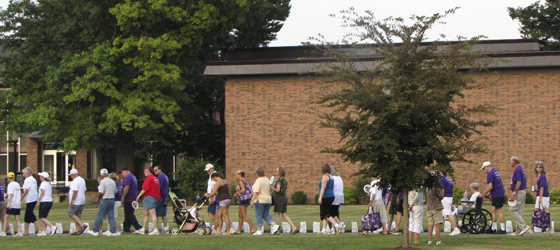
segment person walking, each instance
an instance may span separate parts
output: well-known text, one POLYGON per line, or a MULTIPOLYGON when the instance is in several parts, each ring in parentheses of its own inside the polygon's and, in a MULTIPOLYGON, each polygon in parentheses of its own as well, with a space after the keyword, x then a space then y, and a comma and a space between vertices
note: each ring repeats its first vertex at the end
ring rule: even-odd
MULTIPOLYGON (((208 198, 208 205, 207 212, 210 218, 212 225, 212 232, 214 233, 216 226, 217 228, 216 214, 218 211, 218 207, 216 195, 208 198)), ((205 193, 211 193, 213 190, 216 184, 216 182, 212 179, 211 175, 215 172, 214 167, 212 164, 207 164, 205 167, 204 171, 209 175, 209 178, 207 184, 207 192, 205 193)))
POLYGON ((253 197, 251 201, 250 206, 255 208, 256 219, 257 227, 257 231, 252 235, 262 235, 264 231, 264 227, 263 219, 271 226, 271 234, 275 234, 279 227, 274 220, 269 214, 270 206, 271 208, 272 199, 270 193, 270 181, 265 175, 264 168, 259 166, 256 170, 257 178, 252 188, 253 192, 253 197))
POLYGON ((510 166, 515 169, 511 180, 510 189, 512 190, 512 194, 508 200, 515 203, 515 205, 510 207, 509 211, 513 219, 516 223, 516 231, 511 234, 520 236, 526 233, 530 228, 525 222, 522 216, 525 204, 526 194, 525 190, 526 188, 526 175, 518 157, 513 156, 510 160, 510 166))
MULTIPOLYGON (((537 176, 538 176, 536 194, 535 210, 538 211, 543 209, 545 213, 549 213, 549 207, 550 203, 549 190, 546 174, 547 173, 545 165, 542 161, 537 161, 534 166, 534 170, 537 176)), ((555 232, 551 222, 550 227, 544 234, 554 234, 555 232)), ((532 233, 534 232, 534 227, 535 226, 531 225, 529 232, 532 233)), ((543 230, 547 230, 544 227, 543 230)))
POLYGON ((39 220, 43 223, 43 227, 46 229, 48 227, 51 229, 50 234, 51 236, 56 233, 57 227, 52 225, 50 221, 47 218, 48 215, 51 209, 53 204, 52 193, 52 188, 48 180, 50 176, 47 172, 43 172, 38 174, 41 182, 39 189, 39 197, 37 202, 39 205, 39 220))
POLYGON ((8 228, 8 220, 10 215, 14 215, 17 226, 18 233, 12 232, 14 237, 23 237, 21 225, 19 217, 20 217, 21 205, 21 191, 19 183, 15 181, 15 175, 13 172, 9 172, 7 177, 9 182, 7 188, 7 192, 8 197, 6 205, 7 207, 6 213, 3 219, 3 229, 1 233, 0 231, 0 236, 5 236, 8 228))
POLYGON ((447 173, 441 172, 442 176, 439 180, 440 184, 444 190, 444 197, 441 201, 444 208, 442 212, 444 217, 448 219, 454 229, 449 235, 453 236, 461 234, 461 232, 456 223, 455 218, 452 214, 453 198, 453 183, 451 179, 447 175, 447 173))
POLYGON ((441 226, 443 223, 443 219, 442 212, 443 208, 442 201, 444 197, 442 189, 436 188, 427 188, 426 192, 427 200, 427 216, 429 228, 428 229, 428 245, 432 244, 433 229, 435 225, 436 239, 437 240, 436 245, 442 245, 440 234, 441 230, 441 226))
POLYGON ((388 219, 387 213, 383 201, 382 189, 379 185, 381 180, 381 175, 376 177, 372 177, 372 181, 370 185, 371 186, 370 191, 370 201, 368 205, 373 208, 374 213, 379 213, 382 226, 378 232, 379 232, 385 235, 388 234, 388 229, 387 225, 388 219))
MULTIPOLYGON (((283 167, 278 167, 277 170, 277 176, 280 176, 276 180, 276 184, 271 185, 271 189, 274 191, 275 197, 275 202, 274 211, 276 220, 279 224, 280 220, 280 215, 289 223, 292 229, 291 234, 295 234, 299 231, 287 214, 288 197, 286 196, 286 192, 288 187, 288 183, 285 177, 286 173, 286 169, 283 167)), ((279 230, 276 232, 279 233, 279 230)))
POLYGON ((117 193, 117 188, 115 182, 110 178, 107 169, 104 168, 99 171, 102 178, 99 184, 98 198, 101 202, 100 203, 99 209, 94 223, 92 235, 95 236, 99 236, 100 232, 100 226, 103 220, 107 215, 111 234, 108 236, 117 236, 116 232, 116 228, 114 215, 115 193, 117 193))
MULTIPOLYGON (((334 180, 333 193, 334 191, 335 197, 332 207, 333 206, 334 206, 333 211, 337 211, 332 215, 334 220, 341 226, 341 231, 345 230, 345 225, 341 224, 340 219, 340 213, 342 206, 344 202, 344 195, 343 191, 344 185, 342 178, 339 175, 335 167, 330 166, 331 168, 331 174, 334 180)), ((336 234, 336 230, 331 230, 331 232, 335 232, 336 234)), ((332 227, 332 223, 329 223, 329 226, 332 227)))
MULTIPOLYGON (((121 184, 121 180, 120 175, 119 175, 114 172, 113 172, 109 174, 109 178, 114 181, 117 189, 117 193, 115 193, 115 204, 113 208, 115 221, 115 225, 116 233, 114 234, 111 233, 110 230, 104 232, 103 235, 108 236, 119 236, 121 235, 120 228, 118 218, 118 211, 121 207, 122 205, 122 201, 121 203, 123 189, 121 184)), ((100 226, 100 231, 102 231, 102 226, 100 226)), ((108 216, 104 218, 108 219, 108 216)), ((103 225, 103 223, 100 224, 103 225)))
POLYGON ((245 179, 245 172, 242 170, 237 170, 235 176, 239 183, 236 188, 237 192, 233 195, 238 197, 240 202, 239 207, 239 225, 237 231, 233 234, 241 234, 241 228, 244 223, 244 220, 249 224, 251 234, 255 233, 256 231, 252 222, 247 214, 247 208, 250 204, 253 196, 252 189, 245 179))
POLYGON ((87 227, 81 220, 81 216, 85 205, 85 196, 86 188, 85 181, 79 174, 78 169, 72 168, 70 172, 70 175, 73 180, 70 186, 69 193, 69 203, 68 216, 75 221, 76 225, 76 231, 71 235, 81 235, 86 231, 87 227))
POLYGON ((24 220, 25 224, 24 235, 26 236, 30 234, 29 229, 29 224, 32 223, 38 228, 37 236, 46 236, 46 234, 41 226, 37 221, 37 218, 34 213, 35 206, 37 205, 38 193, 37 183, 36 179, 32 175, 32 168, 27 167, 22 170, 23 175, 25 179, 23 183, 23 192, 21 195, 21 203, 25 200, 26 208, 24 220))
POLYGON ((155 211, 157 204, 160 200, 160 186, 158 178, 155 175, 154 171, 152 167, 145 167, 144 169, 145 179, 142 186, 142 190, 138 196, 136 201, 140 201, 142 198, 142 202, 144 209, 144 215, 143 226, 141 229, 141 234, 144 234, 144 230, 148 222, 148 218, 151 217, 154 228, 153 232, 149 232, 149 235, 159 235, 159 231, 157 227, 157 216, 155 211))
POLYGON ((206 193, 205 196, 208 197, 212 197, 217 195, 219 202, 219 210, 216 214, 216 220, 218 225, 217 230, 214 234, 221 234, 228 235, 230 234, 231 222, 229 217, 229 213, 228 209, 231 204, 231 196, 229 190, 228 182, 222 178, 223 176, 218 172, 214 172, 211 176, 213 180, 216 184, 214 188, 211 193, 206 193), (225 233, 222 233, 222 226, 225 222, 226 228, 225 233))
POLYGON ((123 188, 123 193, 121 199, 121 203, 124 204, 124 213, 125 217, 123 223, 123 232, 127 233, 131 233, 129 228, 133 227, 137 230, 133 233, 140 234, 144 234, 144 230, 139 223, 134 213, 135 209, 133 208, 132 204, 137 198, 137 189, 138 189, 136 177, 132 174, 128 168, 124 168, 120 171, 124 179, 122 184, 123 188))
POLYGON ((409 217, 409 242, 412 242, 413 238, 415 244, 419 243, 419 236, 422 232, 423 210, 423 201, 422 203, 423 197, 422 192, 418 190, 409 191, 408 200, 408 210, 410 214, 409 217))
POLYGON ((482 198, 490 194, 492 202, 491 212, 492 214, 492 223, 491 227, 485 232, 491 234, 506 234, 505 227, 505 219, 503 211, 503 204, 505 195, 505 191, 502 180, 501 176, 497 170, 493 168, 492 162, 484 162, 481 168, 487 172, 487 181, 488 187, 478 196, 482 198), (500 220, 500 230, 497 230, 497 220, 498 216, 500 220))
POLYGON ((169 198, 169 181, 168 177, 162 170, 160 166, 154 166, 154 172, 157 176, 160 186, 160 200, 156 208, 156 213, 157 217, 161 217, 163 225, 162 230, 162 234, 169 234, 168 224, 167 217, 167 209, 169 198))
POLYGON ((403 213, 403 200, 402 193, 399 193, 397 189, 393 188, 389 189, 391 195, 389 211, 388 210, 389 218, 388 227, 390 228, 392 227, 392 223, 394 220, 394 216, 397 215, 395 230, 391 229, 387 232, 395 235, 401 234, 399 232, 400 224, 402 219, 403 213))
POLYGON ((318 184, 319 188, 319 195, 318 202, 320 205, 320 217, 323 222, 323 228, 321 232, 323 234, 328 234, 327 227, 327 222, 330 222, 334 225, 336 234, 340 233, 341 229, 340 225, 334 220, 332 214, 336 214, 335 208, 332 205, 334 201, 334 180, 330 174, 331 172, 331 168, 329 164, 326 164, 321 167, 322 177, 318 184))

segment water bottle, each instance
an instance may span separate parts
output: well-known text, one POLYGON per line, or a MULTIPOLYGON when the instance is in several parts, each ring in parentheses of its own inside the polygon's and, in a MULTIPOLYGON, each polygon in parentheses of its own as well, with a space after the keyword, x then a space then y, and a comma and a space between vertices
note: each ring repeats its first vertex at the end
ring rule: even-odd
POLYGON ((197 193, 197 197, 196 198, 198 204, 201 199, 199 193, 197 193))

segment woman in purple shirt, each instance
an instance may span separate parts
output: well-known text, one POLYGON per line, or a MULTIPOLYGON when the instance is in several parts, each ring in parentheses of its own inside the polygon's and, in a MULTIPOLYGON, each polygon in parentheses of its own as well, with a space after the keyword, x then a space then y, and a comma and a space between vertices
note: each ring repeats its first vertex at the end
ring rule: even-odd
MULTIPOLYGON (((546 176, 546 169, 544 163, 541 161, 537 161, 534 166, 534 170, 538 177, 537 184, 537 189, 535 190, 536 194, 535 210, 540 210, 542 207, 547 214, 549 212, 549 208, 550 200, 549 195, 548 184, 546 176)), ((548 234, 554 234, 554 230, 551 223, 549 230, 544 233, 548 234)), ((534 226, 532 224, 529 232, 531 233, 535 232, 533 230, 534 226)))

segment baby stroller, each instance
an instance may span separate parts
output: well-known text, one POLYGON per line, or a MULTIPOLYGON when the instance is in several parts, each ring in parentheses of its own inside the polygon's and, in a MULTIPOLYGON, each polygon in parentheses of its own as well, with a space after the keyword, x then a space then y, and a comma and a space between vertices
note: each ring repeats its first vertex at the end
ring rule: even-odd
POLYGON ((200 235, 206 235, 211 234, 211 229, 207 227, 203 219, 199 216, 198 211, 202 206, 205 203, 206 199, 201 200, 200 204, 196 203, 188 210, 186 206, 186 201, 183 199, 179 199, 173 192, 169 192, 169 197, 172 203, 174 216, 173 219, 177 226, 171 230, 172 235, 176 235, 194 232, 198 233, 200 235))

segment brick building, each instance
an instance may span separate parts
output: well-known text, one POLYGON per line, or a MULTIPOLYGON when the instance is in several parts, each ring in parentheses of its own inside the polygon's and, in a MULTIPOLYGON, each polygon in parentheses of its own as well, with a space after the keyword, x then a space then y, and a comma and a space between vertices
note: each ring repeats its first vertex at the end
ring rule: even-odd
MULTIPOLYGON (((358 166, 347 164, 337 155, 321 153, 322 148, 338 144, 339 136, 334 130, 321 128, 318 115, 323 108, 309 103, 319 97, 343 87, 336 83, 325 83, 321 77, 301 75, 302 71, 312 73, 317 71, 315 66, 331 59, 300 59, 313 54, 314 47, 276 47, 228 50, 222 52, 222 61, 207 62, 206 75, 226 77, 226 105, 225 112, 226 134, 226 166, 228 179, 236 169, 248 170, 248 179, 252 181, 254 177, 253 170, 259 166, 264 166, 268 177, 274 174, 277 166, 287 167, 288 195, 296 191, 304 191, 310 201, 317 193, 321 165, 327 162, 337 167, 347 186, 354 180, 349 176, 358 170, 358 166)), ((537 185, 532 163, 540 159, 547 165, 551 189, 559 189, 560 185, 555 181, 559 176, 560 132, 556 123, 560 117, 560 52, 540 51, 536 40, 495 40, 483 41, 473 49, 491 52, 495 58, 502 59, 487 72, 476 74, 476 79, 490 83, 486 88, 466 92, 465 103, 489 103, 499 108, 491 118, 500 122, 497 126, 483 130, 483 135, 489 138, 488 142, 491 152, 485 155, 468 157, 478 164, 455 164, 455 185, 465 189, 473 182, 485 183, 486 175, 480 168, 483 161, 491 161, 503 177, 504 185, 509 186, 513 169, 509 168, 509 158, 514 155, 519 157, 527 172, 528 186, 537 185)), ((341 46, 340 49, 352 53, 361 60, 356 64, 359 71, 370 67, 381 58, 370 51, 341 46)))

